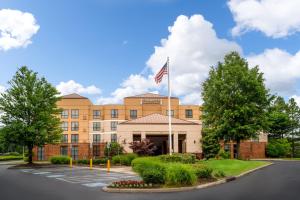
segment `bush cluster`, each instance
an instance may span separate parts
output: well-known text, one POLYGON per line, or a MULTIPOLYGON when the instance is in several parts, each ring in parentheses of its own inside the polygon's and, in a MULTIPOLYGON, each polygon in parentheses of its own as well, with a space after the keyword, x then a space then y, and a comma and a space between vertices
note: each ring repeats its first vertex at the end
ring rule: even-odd
POLYGON ((192 167, 181 163, 169 162, 171 163, 163 162, 161 161, 160 157, 156 158, 152 157, 145 157, 141 158, 138 158, 132 161, 132 166, 134 171, 138 173, 146 183, 160 184, 175 185, 192 185, 196 182, 197 178, 196 174, 192 167))
POLYGON ((54 156, 50 158, 50 162, 53 164, 69 164, 70 162, 70 157, 66 156, 54 156))
POLYGON ((163 155, 159 156, 160 160, 166 162, 176 162, 188 164, 192 164, 196 162, 196 155, 188 153, 184 154, 183 154, 175 153, 177 154, 167 155, 163 155))
POLYGON ((106 164, 108 159, 109 158, 102 158, 98 159, 93 159, 93 164, 98 165, 102 164, 106 164))
POLYGON ((225 151, 222 149, 221 149, 218 154, 218 158, 219 157, 223 159, 230 159, 230 153, 225 151))
POLYGON ((119 143, 115 142, 111 142, 108 146, 105 146, 104 152, 105 156, 112 157, 116 155, 124 154, 123 153, 123 148, 119 143))
POLYGON ((120 155, 114 156, 112 158, 112 163, 115 164, 119 164, 123 165, 130 166, 132 161, 133 160, 138 157, 137 156, 137 155, 133 153, 129 153, 127 154, 120 155))
POLYGON ((212 178, 212 175, 213 169, 202 165, 193 165, 193 169, 198 179, 202 179, 203 178, 207 179, 212 178))
POLYGON ((269 157, 287 157, 291 152, 291 146, 287 139, 272 139, 274 140, 270 140, 267 146, 266 150, 269 157))

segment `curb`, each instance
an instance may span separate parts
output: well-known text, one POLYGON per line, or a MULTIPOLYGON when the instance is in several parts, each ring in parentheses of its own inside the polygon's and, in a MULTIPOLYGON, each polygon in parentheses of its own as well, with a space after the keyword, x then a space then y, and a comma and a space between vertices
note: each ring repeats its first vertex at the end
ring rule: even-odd
POLYGON ((269 166, 273 164, 274 163, 268 163, 268 164, 261 166, 251 170, 245 172, 236 176, 229 177, 215 181, 215 182, 208 183, 200 185, 188 187, 170 188, 163 188, 145 189, 125 188, 124 189, 116 188, 109 188, 106 186, 102 188, 103 191, 111 193, 162 193, 175 192, 179 192, 188 191, 196 189, 202 189, 218 185, 235 180, 241 177, 251 173, 255 171, 269 166))

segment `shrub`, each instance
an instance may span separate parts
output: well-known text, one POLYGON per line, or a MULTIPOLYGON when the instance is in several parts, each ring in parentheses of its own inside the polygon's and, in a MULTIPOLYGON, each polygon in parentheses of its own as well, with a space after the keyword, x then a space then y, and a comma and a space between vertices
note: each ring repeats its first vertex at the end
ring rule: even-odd
POLYGON ((169 185, 181 186, 184 185, 192 185, 196 182, 197 178, 196 175, 194 171, 190 166, 177 163, 175 165, 175 163, 173 164, 169 164, 169 165, 166 172, 166 184, 169 185))
POLYGON ((146 183, 160 184, 164 184, 165 182, 166 166, 163 162, 162 164, 159 159, 150 157, 144 157, 142 158, 138 158, 133 160, 131 164, 134 171, 138 173, 146 183))
POLYGON ((97 165, 102 164, 106 164, 108 159, 106 158, 101 158, 99 159, 95 159, 93 160, 93 164, 97 165))
POLYGON ((208 179, 213 177, 212 176, 213 169, 205 166, 197 165, 193 165, 193 168, 196 175, 199 179, 204 178, 208 179))
POLYGON ((50 158, 50 162, 53 164, 69 164, 70 162, 70 157, 66 156, 54 156, 50 158))
POLYGON ((124 154, 123 153, 123 148, 119 143, 115 142, 111 142, 108 146, 106 144, 104 151, 105 156, 112 157, 116 155, 124 154))
POLYGON ((222 149, 221 149, 218 154, 218 156, 222 158, 223 159, 230 159, 230 153, 225 151, 222 149))
POLYGON ((115 164, 121 164, 123 165, 130 166, 132 161, 133 160, 138 157, 137 156, 137 155, 133 153, 129 153, 131 154, 125 154, 112 157, 112 163, 115 164))
POLYGON ((206 130, 206 134, 204 131, 204 133, 201 141, 202 143, 202 147, 204 155, 204 156, 206 159, 215 158, 218 153, 220 149, 220 146, 219 141, 215 134, 213 133, 207 132, 209 130, 206 130))
POLYGON ((139 155, 140 156, 148 156, 153 155, 155 151, 158 148, 148 139, 144 139, 140 141, 134 141, 130 143, 130 147, 133 151, 135 153, 139 155))
POLYGON ((225 172, 221 170, 216 171, 213 175, 213 176, 217 178, 222 178, 226 176, 225 172))
POLYGON ((272 139, 274 140, 270 140, 267 146, 266 150, 269 157, 284 157, 288 156, 291 152, 291 146, 287 139, 272 139))
POLYGON ((90 164, 90 160, 86 159, 80 159, 82 160, 77 160, 77 163, 80 164, 90 164))
POLYGON ((176 153, 178 154, 167 155, 163 155, 159 156, 160 160, 164 161, 165 162, 178 162, 188 164, 192 164, 196 162, 196 156, 193 154, 187 154, 189 153, 184 154, 180 154, 176 153))
POLYGON ((20 160, 23 159, 23 156, 16 156, 10 155, 6 155, 4 156, 0 156, 0 161, 16 160, 20 160))
POLYGON ((142 174, 142 178, 145 183, 160 184, 164 184, 165 182, 165 170, 158 170, 154 168, 151 169, 145 170, 144 170, 142 174))

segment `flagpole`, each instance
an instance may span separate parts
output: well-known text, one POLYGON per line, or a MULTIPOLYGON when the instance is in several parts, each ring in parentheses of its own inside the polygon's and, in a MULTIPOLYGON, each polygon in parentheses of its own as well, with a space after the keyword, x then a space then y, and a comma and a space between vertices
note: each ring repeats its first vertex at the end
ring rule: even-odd
POLYGON ((172 150, 173 152, 172 145, 172 135, 171 118, 171 94, 170 77, 170 73, 169 60, 169 56, 167 59, 168 75, 168 113, 169 129, 169 154, 172 155, 172 150))

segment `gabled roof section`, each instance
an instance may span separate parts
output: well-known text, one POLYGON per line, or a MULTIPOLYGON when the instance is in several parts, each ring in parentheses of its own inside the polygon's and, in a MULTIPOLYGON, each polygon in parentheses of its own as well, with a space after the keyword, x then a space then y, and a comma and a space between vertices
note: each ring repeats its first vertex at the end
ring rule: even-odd
POLYGON ((62 96, 62 99, 89 99, 86 97, 80 96, 79 94, 73 93, 71 94, 62 96))
MULTIPOLYGON (((126 98, 168 98, 168 96, 163 96, 159 94, 151 93, 146 93, 142 94, 133 96, 125 97, 126 98)), ((178 98, 176 97, 170 97, 173 98, 178 98)))
MULTIPOLYGON (((147 116, 141 117, 137 119, 127 121, 120 123, 120 125, 125 124, 123 125, 130 124, 168 124, 168 116, 163 115, 156 113, 148 115, 147 116)), ((180 119, 174 118, 172 118, 171 121, 172 124, 176 125, 180 124, 181 125, 200 125, 197 123, 180 119)))

